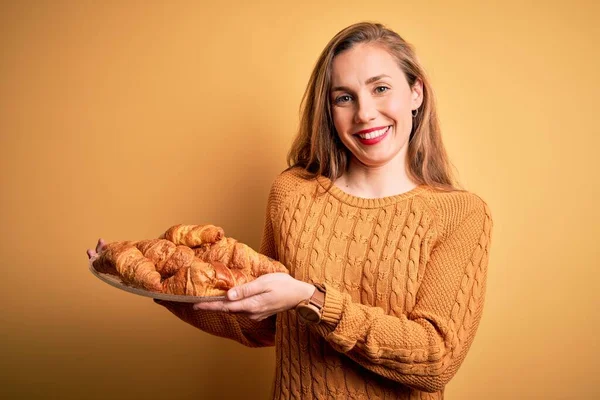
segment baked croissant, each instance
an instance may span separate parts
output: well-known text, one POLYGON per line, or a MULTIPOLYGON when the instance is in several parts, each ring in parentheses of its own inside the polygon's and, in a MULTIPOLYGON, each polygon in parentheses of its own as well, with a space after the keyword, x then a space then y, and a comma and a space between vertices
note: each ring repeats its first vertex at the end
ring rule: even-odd
POLYGON ((209 243, 214 243, 220 240, 224 237, 224 232, 222 228, 212 225, 186 225, 178 224, 180 225, 175 225, 168 229, 161 237, 170 241, 178 245, 184 245, 190 247, 194 247, 209 243))
POLYGON ((252 276, 246 271, 237 269, 231 269, 219 262, 206 263, 196 259, 192 265, 187 267, 182 268, 174 275, 163 282, 163 288, 165 293, 196 296, 217 296, 224 295, 231 288, 251 281, 256 278, 252 276))
POLYGON ((155 265, 150 259, 146 258, 140 250, 130 241, 125 242, 116 242, 107 244, 98 258, 93 261, 93 266, 97 271, 114 275, 120 276, 124 283, 143 288, 152 291, 162 291, 161 275, 156 269, 155 265))
POLYGON ((181 245, 177 245, 170 241, 165 239, 153 239, 136 242, 134 245, 142 252, 145 257, 149 259, 155 264, 155 268, 163 278, 169 277, 173 275, 181 268, 190 266, 194 260, 195 256, 194 251, 189 247, 181 245))
POLYGON ((205 262, 220 262, 232 269, 240 269, 248 271, 251 275, 257 277, 264 274, 278 272, 288 272, 284 265, 277 261, 257 252, 250 247, 232 238, 225 237, 214 244, 205 244, 194 249, 195 255, 205 262))

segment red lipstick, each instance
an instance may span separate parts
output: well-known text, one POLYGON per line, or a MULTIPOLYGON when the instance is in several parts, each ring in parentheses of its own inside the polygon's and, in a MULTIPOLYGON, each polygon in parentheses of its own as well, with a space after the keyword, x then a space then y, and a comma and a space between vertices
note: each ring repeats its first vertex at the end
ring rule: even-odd
POLYGON ((363 130, 356 133, 355 135, 360 143, 364 145, 374 145, 378 143, 384 139, 388 134, 390 130, 390 126, 386 127, 380 127, 363 130), (378 137, 367 139, 362 138, 357 135, 368 133, 374 131, 380 130, 385 128, 386 129, 384 133, 378 137))

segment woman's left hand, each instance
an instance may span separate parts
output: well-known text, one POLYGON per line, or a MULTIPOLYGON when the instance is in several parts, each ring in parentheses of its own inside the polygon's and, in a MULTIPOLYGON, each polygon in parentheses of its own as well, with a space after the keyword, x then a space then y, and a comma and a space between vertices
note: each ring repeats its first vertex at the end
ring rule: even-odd
POLYGON ((314 285, 294 279, 290 275, 283 273, 269 273, 261 276, 249 283, 232 288, 227 293, 227 300, 196 303, 193 309, 200 310, 209 310, 244 314, 253 320, 260 321, 282 311, 293 308, 301 301, 311 297, 315 289, 314 285))

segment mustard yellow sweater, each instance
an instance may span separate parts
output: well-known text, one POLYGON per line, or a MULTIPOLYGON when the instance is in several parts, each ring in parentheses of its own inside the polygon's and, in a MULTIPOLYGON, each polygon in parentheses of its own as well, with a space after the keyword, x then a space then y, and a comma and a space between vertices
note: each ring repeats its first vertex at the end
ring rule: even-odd
POLYGON ((295 168, 280 174, 271 188, 261 252, 282 262, 296 279, 325 285, 327 289, 323 321, 315 326, 304 325, 291 310, 260 322, 229 314, 193 310, 188 304, 162 303, 172 312, 183 320, 211 334, 229 338, 248 346, 276 346, 276 366, 272 399, 442 399, 445 386, 463 361, 473 340, 482 314, 492 225, 490 210, 482 199, 469 192, 440 192, 426 186, 420 186, 404 194, 378 199, 363 199, 349 195, 331 184, 328 179, 304 180, 295 168))

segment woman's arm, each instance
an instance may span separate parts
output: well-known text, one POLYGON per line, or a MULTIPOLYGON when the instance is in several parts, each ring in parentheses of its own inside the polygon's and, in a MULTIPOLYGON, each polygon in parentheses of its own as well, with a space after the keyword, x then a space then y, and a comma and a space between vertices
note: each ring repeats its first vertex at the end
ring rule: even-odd
POLYGON ((484 299, 492 224, 490 212, 486 204, 481 202, 469 212, 460 225, 441 243, 434 249, 425 270, 422 282, 416 296, 416 305, 408 315, 395 316, 385 315, 382 309, 352 302, 349 295, 342 293, 327 285, 327 292, 323 313, 323 321, 314 327, 336 350, 345 354, 366 368, 388 378, 423 391, 434 392, 444 387, 455 373, 464 359, 473 340, 481 317, 484 299))
POLYGON ((237 314, 229 314, 219 311, 194 310, 192 304, 163 301, 155 300, 156 303, 163 306, 180 319, 189 324, 210 334, 234 340, 248 347, 262 347, 274 345, 276 315, 260 321, 252 320, 245 315, 237 314))

